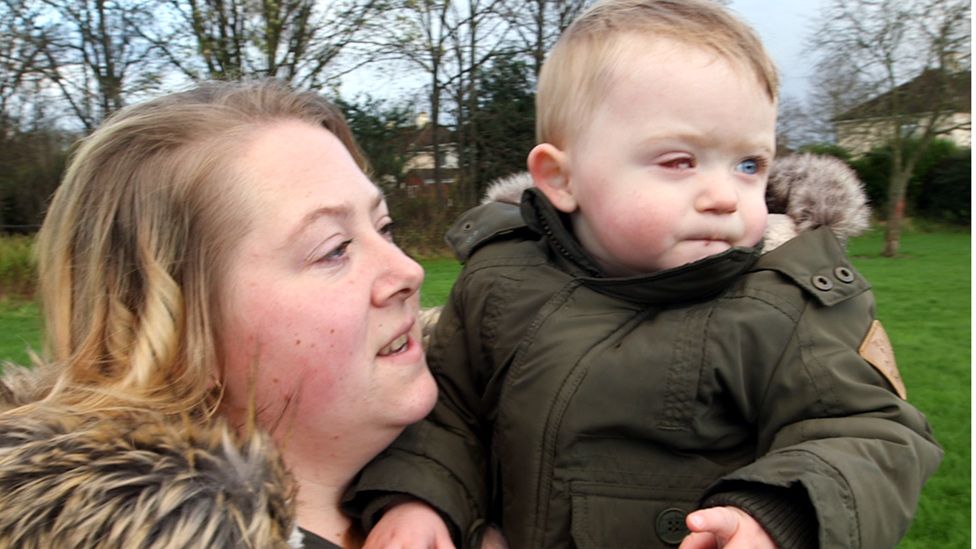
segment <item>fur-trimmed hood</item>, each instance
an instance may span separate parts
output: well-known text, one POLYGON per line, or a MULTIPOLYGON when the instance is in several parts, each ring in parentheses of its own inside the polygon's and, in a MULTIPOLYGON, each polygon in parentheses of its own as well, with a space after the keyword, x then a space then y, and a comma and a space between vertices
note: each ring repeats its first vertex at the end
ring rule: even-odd
MULTIPOLYGON (((271 439, 260 432, 241 438, 220 421, 202 422, 168 417, 147 410, 82 413, 41 400, 0 414, 0 547, 48 549, 53 547, 182 549, 187 548, 274 548, 301 547, 301 535, 294 525, 294 482, 282 463, 271 439)), ((45 374, 42 370, 10 369, 0 381, 0 392, 7 405, 23 403, 46 392, 45 374)))
MULTIPOLYGON (((809 154, 797 154, 778 159, 772 164, 766 194, 767 207, 770 213, 764 240, 763 252, 769 252, 801 232, 824 226, 828 226, 843 244, 851 237, 862 233, 869 227, 870 211, 862 184, 852 169, 843 162, 833 157, 809 154)), ((530 174, 523 172, 502 178, 490 184, 481 203, 500 202, 519 204, 523 191, 533 185, 530 174)))

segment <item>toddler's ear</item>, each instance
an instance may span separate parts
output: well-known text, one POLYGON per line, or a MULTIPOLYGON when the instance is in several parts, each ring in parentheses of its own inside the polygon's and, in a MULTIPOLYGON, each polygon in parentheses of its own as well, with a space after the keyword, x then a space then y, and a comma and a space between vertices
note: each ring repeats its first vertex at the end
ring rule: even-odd
POLYGON ((534 181, 534 185, 542 191, 555 208, 565 213, 571 213, 577 209, 577 203, 570 184, 570 177, 567 154, 550 143, 543 143, 535 146, 530 152, 527 161, 529 171, 534 181))

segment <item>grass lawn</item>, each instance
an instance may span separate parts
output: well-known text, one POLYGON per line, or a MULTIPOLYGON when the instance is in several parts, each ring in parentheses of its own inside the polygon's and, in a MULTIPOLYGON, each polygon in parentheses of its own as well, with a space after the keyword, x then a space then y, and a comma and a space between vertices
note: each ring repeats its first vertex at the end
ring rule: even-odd
POLYGON ((28 302, 17 300, 0 301, 0 361, 10 361, 23 365, 28 365, 28 348, 39 351, 40 347, 40 320, 37 306, 32 302, 28 302))
POLYGON ((947 453, 940 468, 925 486, 914 523, 899 547, 917 549, 971 547, 971 260, 971 238, 968 232, 913 233, 903 236, 900 251, 902 257, 891 259, 880 257, 882 238, 879 230, 850 242, 849 252, 857 269, 872 282, 877 301, 877 315, 884 324, 894 347, 900 371, 906 384, 909 401, 927 415, 936 438, 947 453))
MULTIPOLYGON (((872 283, 877 300, 877 314, 885 326, 895 348, 899 367, 908 389, 908 399, 928 416, 937 439, 946 451, 946 457, 939 470, 924 489, 915 521, 899 547, 903 549, 970 548, 971 456, 971 272, 971 241, 969 232, 908 233, 903 236, 900 258, 894 259, 879 257, 882 247, 880 230, 851 241, 849 248, 854 264, 872 283)), ((39 344, 37 310, 32 303, 0 302, 0 358, 25 364, 27 344, 36 349, 39 344)), ((443 303, 460 268, 454 259, 422 260, 427 274, 422 291, 422 303, 425 307, 443 303)))
POLYGON ((461 265, 453 258, 423 260, 419 261, 423 265, 425 272, 425 278, 421 293, 421 301, 423 308, 442 304, 447 300, 453 283, 461 269, 461 265))

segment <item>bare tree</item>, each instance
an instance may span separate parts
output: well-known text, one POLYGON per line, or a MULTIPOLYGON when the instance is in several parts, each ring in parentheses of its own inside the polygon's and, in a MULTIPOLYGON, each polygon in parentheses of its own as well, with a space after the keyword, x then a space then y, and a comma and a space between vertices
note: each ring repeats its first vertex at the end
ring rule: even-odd
POLYGON ((833 138, 833 129, 830 123, 830 116, 818 116, 816 111, 807 107, 797 98, 790 96, 781 96, 778 107, 777 126, 777 149, 794 150, 803 146, 828 142, 833 138))
POLYGON ((448 116, 452 118, 457 144, 465 153, 464 163, 460 166, 462 199, 471 200, 471 191, 477 187, 475 170, 477 150, 471 147, 472 137, 476 132, 480 72, 497 55, 523 54, 532 59, 533 74, 537 73, 543 57, 560 33, 589 1, 585 0, 541 0, 530 2, 507 0, 399 0, 390 25, 398 31, 381 44, 380 49, 422 71, 426 75, 433 160, 433 178, 438 199, 444 198, 441 186, 444 151, 441 146, 443 119, 448 116))
POLYGON ((3 232, 32 230, 43 209, 43 204, 57 182, 60 170, 59 156, 61 143, 56 133, 43 128, 43 102, 38 100, 36 91, 41 84, 39 73, 39 63, 42 59, 42 45, 33 40, 32 31, 36 21, 37 5, 25 0, 0 0, 0 228, 3 232))
POLYGON ((311 0, 164 0, 169 25, 161 25, 144 34, 162 53, 170 64, 191 80, 237 78, 243 76, 275 77, 286 80, 300 87, 317 87, 339 76, 340 72, 333 69, 340 54, 357 45, 362 32, 377 22, 377 17, 385 8, 385 3, 378 0, 342 0, 330 2, 311 0))
POLYGON ((35 9, 24 0, 3 0, 0 4, 0 144, 8 136, 10 131, 15 128, 20 117, 18 112, 27 107, 23 98, 24 94, 36 80, 38 75, 39 61, 42 56, 42 46, 32 39, 31 32, 36 15, 35 9))
POLYGON ((529 55, 534 74, 538 76, 546 54, 561 34, 572 22, 594 0, 509 0, 506 4, 506 14, 511 21, 519 46, 529 55))
POLYGON ((861 142, 883 141, 892 147, 884 255, 895 256, 899 248, 907 184, 924 148, 937 136, 969 128, 970 120, 958 121, 953 118, 960 82, 964 78, 968 86, 970 58, 970 5, 968 0, 832 0, 826 7, 812 42, 821 59, 818 73, 829 76, 821 83, 820 100, 828 105, 838 126, 861 142), (960 69, 967 71, 960 77, 960 69))
POLYGON ((400 0, 393 11, 391 25, 399 31, 380 42, 382 49, 389 51, 395 56, 422 70, 427 77, 430 112, 429 127, 433 159, 432 176, 438 203, 444 200, 442 181, 443 152, 441 148, 441 129, 442 101, 445 88, 452 79, 449 63, 451 46, 458 36, 459 19, 456 5, 450 0, 400 0))
POLYGON ((452 34, 453 56, 451 65, 454 69, 446 86, 453 100, 456 141, 462 160, 459 181, 461 201, 470 204, 477 201, 477 163, 478 148, 473 145, 478 131, 479 90, 484 67, 496 56, 510 49, 509 34, 511 30, 511 21, 503 16, 504 0, 465 0, 459 3, 461 14, 456 26, 456 32, 452 34))
POLYGON ((122 107, 128 95, 153 90, 159 83, 160 69, 153 56, 151 44, 139 38, 139 30, 153 23, 153 0, 108 1, 104 0, 41 0, 33 4, 44 9, 37 16, 31 37, 43 56, 45 77, 59 92, 69 110, 87 131, 94 129, 106 116, 122 107))

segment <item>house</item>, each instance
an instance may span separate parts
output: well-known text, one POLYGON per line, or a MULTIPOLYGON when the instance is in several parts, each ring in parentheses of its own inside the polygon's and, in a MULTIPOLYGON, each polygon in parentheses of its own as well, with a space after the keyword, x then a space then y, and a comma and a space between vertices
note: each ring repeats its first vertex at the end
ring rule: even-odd
MULTIPOLYGON (((416 129, 409 132, 406 141, 407 157, 403 167, 404 181, 408 188, 414 188, 432 185, 436 182, 434 172, 434 128, 427 114, 422 112, 416 119, 416 129)), ((458 146, 453 132, 449 128, 437 127, 437 135, 441 158, 439 174, 441 184, 455 184, 460 173, 458 146)))
POLYGON ((948 72, 942 69, 927 69, 918 76, 890 91, 873 98, 836 117, 834 121, 838 144, 857 157, 891 140, 891 122, 899 124, 904 137, 918 136, 933 116, 940 116, 935 129, 944 138, 950 140, 963 147, 971 147, 971 71, 948 72), (939 103, 933 103, 933 98, 937 98, 939 103), (898 113, 894 118, 892 112, 898 113))

